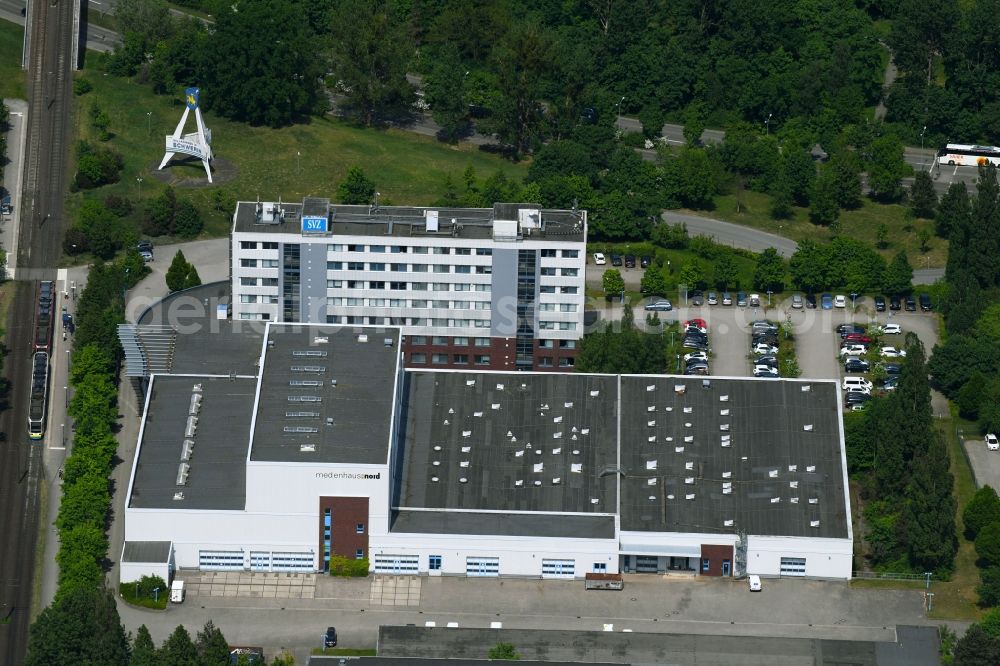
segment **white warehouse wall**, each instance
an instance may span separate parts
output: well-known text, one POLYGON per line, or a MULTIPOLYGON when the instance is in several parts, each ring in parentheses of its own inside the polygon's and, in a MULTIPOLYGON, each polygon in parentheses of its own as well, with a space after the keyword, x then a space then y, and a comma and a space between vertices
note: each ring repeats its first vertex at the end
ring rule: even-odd
POLYGON ((730 545, 735 547, 738 537, 734 534, 700 534, 696 533, 650 532, 622 531, 620 535, 620 550, 622 554, 641 555, 678 556, 700 557, 701 545, 730 545))
POLYGON ((283 514, 291 517, 305 515, 311 523, 310 535, 314 538, 319 528, 319 498, 324 496, 333 497, 369 497, 369 537, 388 533, 389 499, 389 470, 387 464, 374 465, 308 464, 252 461, 247 464, 246 480, 247 488, 246 510, 250 512, 283 514), (378 474, 378 480, 364 477, 378 474))
POLYGON ((805 577, 811 577, 847 580, 851 578, 853 566, 853 543, 851 539, 757 536, 748 536, 747 573, 768 576, 779 576, 781 567, 780 561, 782 557, 804 558, 806 562, 805 577))
POLYGON ((605 563, 607 573, 618 573, 618 545, 614 539, 579 539, 511 536, 507 537, 446 534, 397 534, 372 539, 369 546, 372 565, 377 555, 415 555, 419 556, 418 571, 422 574, 428 573, 428 556, 433 555, 442 556, 442 574, 466 575, 466 557, 499 557, 500 576, 541 576, 543 559, 575 560, 575 577, 583 578, 586 573, 592 572, 594 563, 605 563))

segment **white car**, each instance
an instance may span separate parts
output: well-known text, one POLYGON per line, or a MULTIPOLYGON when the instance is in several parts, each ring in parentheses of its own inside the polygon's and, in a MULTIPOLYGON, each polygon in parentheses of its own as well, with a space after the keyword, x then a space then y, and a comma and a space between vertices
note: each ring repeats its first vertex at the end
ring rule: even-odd
POLYGON ((834 306, 837 308, 846 308, 846 295, 836 295, 834 301, 834 306))
POLYGON ((606 260, 605 255, 602 253, 594 253, 593 258, 596 265, 606 265, 606 260))
POLYGON ((894 335, 898 335, 902 334, 902 330, 900 324, 887 324, 880 329, 883 334, 894 335))
POLYGON ((892 346, 885 346, 880 349, 880 353, 882 357, 887 358, 901 358, 906 356, 905 350, 900 350, 892 346))
POLYGON ((708 358, 706 352, 702 351, 697 351, 686 354, 683 358, 684 361, 687 362, 691 360, 701 360, 707 362, 708 358))
POLYGON ((866 386, 850 386, 846 388, 845 392, 849 394, 852 393, 859 393, 867 395, 871 395, 871 389, 866 386))
POLYGON ((764 343, 759 343, 753 347, 752 352, 755 354, 763 355, 774 354, 778 353, 778 348, 768 344, 764 343))
POLYGON ((761 581, 759 575, 749 575, 748 580, 749 590, 752 592, 758 592, 762 590, 762 586, 761 581))
POLYGON ((749 297, 749 307, 760 307, 760 298, 759 294, 752 293, 749 297))
POLYGON ((848 376, 843 379, 842 384, 842 390, 848 391, 853 387, 858 387, 866 389, 869 393, 873 387, 873 383, 870 381, 858 376, 848 376))
POLYGON ((867 347, 862 344, 850 344, 841 348, 839 352, 841 356, 859 356, 864 355, 867 351, 867 347))
POLYGON ((994 451, 1000 450, 1000 440, 998 440, 997 435, 992 433, 990 433, 985 436, 985 442, 988 450, 994 451))
POLYGON ((756 365, 753 371, 753 376, 760 378, 779 378, 780 376, 777 370, 769 366, 763 365, 756 365))

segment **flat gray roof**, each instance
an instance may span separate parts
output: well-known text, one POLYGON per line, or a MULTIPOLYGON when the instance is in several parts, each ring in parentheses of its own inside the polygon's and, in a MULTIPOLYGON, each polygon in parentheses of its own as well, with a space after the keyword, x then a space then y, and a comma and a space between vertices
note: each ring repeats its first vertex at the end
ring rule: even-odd
POLYGON ((617 454, 616 376, 545 373, 487 373, 407 371, 405 383, 405 431, 402 443, 402 478, 397 505, 401 508, 424 508, 536 512, 615 513, 617 500, 615 470, 617 454))
MULTIPOLYGON (((518 209, 540 209, 544 228, 534 233, 531 239, 543 239, 551 241, 582 242, 585 237, 584 225, 578 223, 582 218, 582 213, 569 210, 545 209, 536 204, 522 203, 498 203, 492 208, 460 208, 381 206, 329 204, 330 235, 363 235, 393 237, 452 237, 476 239, 493 239, 493 219, 518 220, 518 209), (427 210, 438 211, 439 232, 426 232, 425 214, 427 210)), ((271 211, 278 206, 275 202, 263 203, 261 219, 264 223, 258 221, 257 202, 238 202, 234 218, 234 231, 249 233, 300 233, 303 203, 282 203, 283 217, 279 223, 267 223, 274 219, 271 211)), ((314 202, 310 202, 310 210, 306 214, 318 214, 314 202)))
POLYGON ((526 514, 438 511, 402 511, 394 511, 391 519, 390 532, 395 533, 488 535, 509 536, 615 539, 615 516, 589 515, 563 515, 556 518, 548 514, 526 514))
POLYGON ((169 561, 172 541, 126 541, 124 545, 122 559, 123 562, 145 563, 165 563, 169 561))
POLYGON ((267 342, 254 428, 251 460, 260 461, 384 464, 388 461, 395 381, 400 360, 400 337, 398 329, 388 329, 272 324, 267 342))
POLYGON ((838 388, 835 382, 709 378, 622 376, 622 478, 621 530, 626 531, 725 533, 846 538, 848 533, 839 427, 838 388))
POLYGON ((231 283, 226 281, 213 283, 170 295, 141 314, 136 325, 169 326, 177 332, 172 338, 173 349, 169 373, 176 374, 228 375, 232 373, 249 376, 257 374, 256 364, 259 358, 266 322, 216 319, 216 305, 230 302, 231 283))
POLYGON ((142 431, 129 506, 133 508, 157 508, 219 510, 242 510, 245 506, 245 462, 250 431, 250 411, 257 380, 248 378, 217 378, 156 375, 151 380, 148 410, 142 431), (178 486, 177 481, 194 385, 200 385, 202 397, 196 432, 190 439, 194 442, 186 483, 178 486), (183 500, 174 500, 174 494, 183 492, 183 500))
POLYGON ((778 664, 808 664, 818 666, 930 666, 938 663, 937 627, 898 627, 897 642, 883 642, 707 634, 576 631, 525 629, 489 629, 382 625, 379 629, 379 658, 361 658, 360 663, 387 666, 391 664, 462 664, 461 660, 484 659, 490 649, 500 642, 512 643, 524 661, 583 663, 652 664, 771 666, 778 664))

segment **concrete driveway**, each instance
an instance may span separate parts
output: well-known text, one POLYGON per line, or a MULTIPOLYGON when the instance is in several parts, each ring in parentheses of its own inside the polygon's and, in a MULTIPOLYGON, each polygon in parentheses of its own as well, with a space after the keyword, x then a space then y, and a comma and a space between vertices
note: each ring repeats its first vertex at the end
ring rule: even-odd
POLYGON ((153 271, 129 292, 126 310, 126 321, 133 322, 148 307, 162 299, 168 292, 165 279, 165 275, 177 251, 182 250, 187 261, 195 266, 203 284, 223 280, 229 278, 229 242, 228 238, 206 240, 154 247, 154 261, 146 264, 153 271))

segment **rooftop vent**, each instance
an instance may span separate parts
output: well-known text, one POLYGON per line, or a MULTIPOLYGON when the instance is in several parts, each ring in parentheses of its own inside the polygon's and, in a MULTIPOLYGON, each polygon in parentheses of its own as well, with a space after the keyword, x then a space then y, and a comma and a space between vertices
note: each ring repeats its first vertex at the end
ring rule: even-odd
POLYGON ((684 479, 685 484, 689 485, 693 485, 695 482, 695 478, 693 477, 685 477, 685 481, 684 479))
POLYGON ((656 423, 656 421, 654 420, 648 420, 647 423, 647 427, 655 427, 656 423))
POLYGON ((693 493, 689 493, 691 494, 686 494, 685 497, 686 500, 694 500, 695 498, 695 494, 693 493))
POLYGON ((470 380, 466 380, 466 386, 475 386, 476 382, 476 380, 474 379, 468 379, 470 380))
POLYGON ((329 338, 327 337, 318 336, 313 338, 313 344, 326 344, 329 342, 329 338))
POLYGON ((185 498, 183 492, 175 492, 173 496, 173 500, 177 501, 181 501, 185 498))
POLYGON ((693 407, 687 406, 683 408, 683 413, 688 414, 693 413, 693 407))
POLYGON ((727 395, 721 395, 720 398, 720 402, 728 402, 729 400, 729 396, 727 395))
POLYGON ((654 443, 656 440, 656 435, 652 435, 648 437, 648 442, 650 443, 654 443))
POLYGON ((303 366, 301 365, 294 365, 296 366, 291 366, 290 370, 293 372, 320 373, 324 373, 326 369, 326 366, 308 365, 303 366))
POLYGON ((553 485, 559 485, 561 482, 561 477, 553 477, 552 482, 553 485))
POLYGON ((682 446, 675 446, 675 451, 676 453, 680 453, 684 451, 686 447, 682 446))
POLYGON ((302 426, 283 426, 283 433, 301 433, 305 434, 310 433, 318 433, 319 429, 314 427, 302 426))
POLYGON ((819 498, 809 498, 808 501, 809 504, 813 504, 814 505, 818 504, 819 500, 819 498))
POLYGON ((801 391, 804 392, 809 392, 811 389, 811 385, 807 384, 801 386, 801 391))
POLYGON ((657 483, 657 479, 654 477, 647 479, 647 485, 650 486, 655 486, 657 483))
POLYGON ((184 462, 179 464, 178 469, 176 480, 176 485, 181 486, 186 485, 190 469, 190 465, 184 462))
POLYGON ((439 477, 435 476, 431 476, 431 481, 436 483, 437 482, 439 481, 439 477))
POLYGON ((730 414, 730 410, 728 409, 721 409, 720 412, 720 416, 729 416, 730 414))
POLYGON ((771 499, 771 503, 774 504, 780 503, 780 497, 772 497, 771 499))
POLYGON ((300 395, 287 395, 287 401, 290 402, 318 403, 322 400, 320 396, 300 395))
POLYGON ((568 402, 564 402, 564 408, 572 408, 574 404, 572 401, 566 401, 568 402))
POLYGON ((582 468, 583 468, 582 464, 578 463, 574 463, 572 464, 571 465, 571 472, 574 473, 582 473, 582 468))
POLYGON ((647 412, 655 412, 656 408, 656 406, 654 405, 650 405, 648 406, 647 407, 647 412))
POLYGON ((702 381, 702 385, 703 389, 709 389, 711 386, 711 380, 707 379, 703 379, 702 381))
POLYGON ((312 411, 285 411, 285 418, 316 418, 320 417, 320 413, 312 411))
POLYGON ((590 429, 588 428, 585 428, 581 429, 581 434, 584 435, 588 435, 590 431, 590 429))
POLYGON ((194 437, 197 429, 197 416, 189 416, 187 420, 185 431, 185 437, 190 438, 194 437))
POLYGON ((193 386, 193 392, 199 393, 203 391, 203 387, 202 383, 198 383, 193 386))
POLYGON ((359 334, 356 339, 358 343, 367 343, 368 341, 368 336, 365 334, 359 334))
POLYGON ((727 422, 727 424, 720 424, 720 431, 726 432, 730 430, 730 426, 727 422))
POLYGON ((649 470, 656 470, 657 468, 657 460, 650 460, 646 462, 646 469, 649 470))
POLYGON ((792 489, 798 488, 798 481, 790 481, 789 484, 790 488, 794 488, 792 489))
POLYGON ((684 394, 686 390, 686 386, 683 384, 677 384, 675 385, 674 386, 674 392, 679 395, 683 395, 684 394))
POLYGON ((316 448, 314 443, 301 443, 299 447, 300 452, 306 453, 315 452, 316 448))
POLYGON ((726 479, 731 478, 733 472, 729 471, 724 471, 722 474, 722 478, 726 479))
POLYGON ((818 520, 814 520, 810 521, 810 527, 813 528, 819 528, 820 526, 820 521, 818 520))
POLYGON ((788 465, 788 471, 791 472, 796 472, 797 470, 797 465, 793 464, 789 464, 791 465, 788 465))
POLYGON ((590 392, 590 396, 593 397, 598 397, 600 392, 599 390, 591 390, 590 392))
POLYGON ((599 499, 597 498, 591 498, 591 500, 590 500, 592 505, 596 505, 599 503, 599 499))
POLYGON ((322 386, 323 382, 320 380, 311 380, 293 379, 289 381, 289 386, 308 387, 317 387, 322 386))
POLYGON ((816 465, 807 465, 806 470, 806 472, 815 472, 816 467, 814 466, 816 465))
POLYGON ((193 453, 194 441, 190 439, 185 439, 182 444, 182 448, 181 461, 189 461, 193 453))
POLYGON ((803 430, 807 432, 812 432, 813 430, 813 425, 811 424, 807 424, 803 425, 803 430))
POLYGON ((769 470, 768 474, 770 478, 777 478, 778 474, 778 470, 776 469, 772 469, 774 470, 769 470))
POLYGON ((326 357, 329 352, 322 350, 292 350, 292 357, 326 357))
POLYGON ((734 520, 730 519, 728 519, 724 521, 724 526, 727 527, 732 527, 734 524, 734 520))
POLYGON ((393 338, 384 338, 383 342, 385 347, 390 348, 393 346, 394 342, 393 338))

